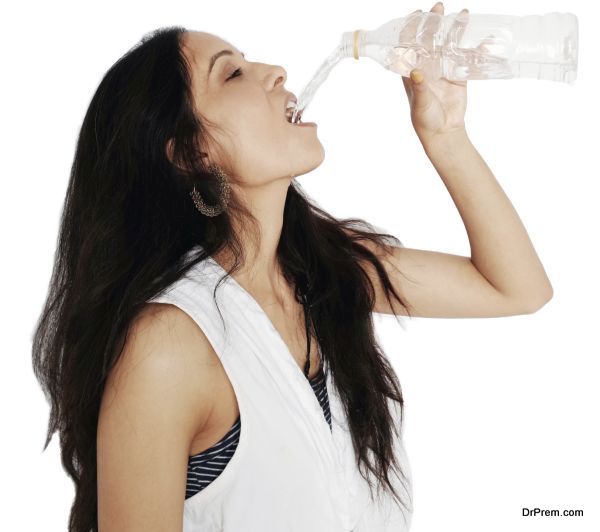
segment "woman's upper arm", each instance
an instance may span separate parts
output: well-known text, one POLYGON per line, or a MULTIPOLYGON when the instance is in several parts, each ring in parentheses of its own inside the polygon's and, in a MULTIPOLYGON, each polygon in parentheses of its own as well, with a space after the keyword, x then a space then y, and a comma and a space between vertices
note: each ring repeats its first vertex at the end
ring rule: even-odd
MULTIPOLYGON (((359 242, 378 257, 389 276, 391 284, 409 306, 412 317, 457 318, 478 318, 508 316, 533 312, 541 306, 545 300, 540 297, 536 298, 518 299, 504 295, 491 284, 475 267, 469 257, 440 252, 394 246, 378 246, 369 241, 359 242)), ((375 304, 372 312, 386 314, 393 314, 375 268, 365 260, 362 264, 374 285, 375 291, 375 304)), ((406 310, 392 298, 396 314, 407 316, 406 310)))
POLYGON ((181 532, 183 525, 183 511, 190 444, 195 434, 205 423, 211 408, 211 373, 216 355, 201 330, 189 316, 172 305, 149 305, 149 310, 143 313, 133 324, 121 357, 108 377, 100 408, 97 437, 98 523, 100 532, 159 532, 181 532))
MULTIPOLYGON (((413 317, 454 318, 469 318, 507 316, 524 312, 523 308, 514 301, 504 296, 488 282, 474 266, 468 257, 433 251, 401 247, 390 247, 391 254, 383 259, 383 264, 396 291, 407 300, 413 317)), ((391 314, 392 310, 383 293, 383 289, 373 268, 369 266, 370 276, 375 282, 376 299, 374 312, 391 314)), ((396 309, 399 305, 393 302, 398 315, 406 315, 404 308, 396 309)))

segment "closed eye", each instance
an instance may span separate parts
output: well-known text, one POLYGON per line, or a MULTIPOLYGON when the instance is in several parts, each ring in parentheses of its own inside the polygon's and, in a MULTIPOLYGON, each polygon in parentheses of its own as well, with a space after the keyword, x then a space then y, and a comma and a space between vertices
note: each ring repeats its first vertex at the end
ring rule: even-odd
POLYGON ((241 75, 242 71, 242 69, 240 68, 238 68, 225 80, 228 81, 233 78, 238 76, 241 75))

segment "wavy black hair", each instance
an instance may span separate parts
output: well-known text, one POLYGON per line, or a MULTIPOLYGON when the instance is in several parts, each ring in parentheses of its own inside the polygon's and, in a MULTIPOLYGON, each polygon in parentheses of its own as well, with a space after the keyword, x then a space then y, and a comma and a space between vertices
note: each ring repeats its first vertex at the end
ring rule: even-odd
MULTIPOLYGON (((226 248, 236 259, 228 274, 234 273, 245 260, 240 239, 247 237, 234 231, 234 221, 245 221, 239 227, 259 227, 251 214, 232 193, 226 211, 217 217, 205 217, 197 211, 189 195, 194 185, 208 204, 219 203, 219 183, 204 162, 204 150, 217 125, 210 123, 194 105, 190 65, 182 51, 185 28, 176 25, 147 33, 107 71, 91 100, 79 133, 61 217, 53 268, 46 301, 33 333, 32 352, 33 370, 51 407, 44 450, 57 430, 59 434, 62 464, 76 487, 69 519, 69 532, 97 531, 97 481, 96 438, 100 403, 108 373, 122 352, 130 325, 151 298, 159 294, 199 262, 226 248), (199 244, 200 253, 189 256, 189 251, 199 244)), ((375 290, 364 267, 369 262, 376 271, 391 306, 390 292, 412 318, 409 307, 394 289, 378 257, 361 242, 403 244, 393 235, 377 232, 372 225, 358 218, 337 220, 310 200, 296 181, 292 179, 285 202, 283 227, 276 255, 289 287, 306 295, 315 334, 337 384, 352 435, 357 465, 372 489, 370 474, 406 508, 388 477, 393 467, 407 481, 394 453, 393 432, 399 435, 402 423, 397 427, 387 401, 395 401, 403 412, 403 398, 398 378, 375 339, 372 318, 375 290)))

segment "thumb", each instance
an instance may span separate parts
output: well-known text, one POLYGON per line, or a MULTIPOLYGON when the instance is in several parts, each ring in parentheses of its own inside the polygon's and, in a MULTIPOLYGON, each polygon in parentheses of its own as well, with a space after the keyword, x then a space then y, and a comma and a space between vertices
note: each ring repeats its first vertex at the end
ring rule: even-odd
POLYGON ((419 69, 414 69, 410 71, 411 84, 413 91, 413 103, 415 108, 424 108, 428 107, 431 101, 431 95, 423 71, 419 69))
POLYGON ((410 71, 410 76, 413 83, 413 86, 417 88, 417 90, 423 90, 424 88, 424 76, 422 71, 418 69, 414 69, 410 71))

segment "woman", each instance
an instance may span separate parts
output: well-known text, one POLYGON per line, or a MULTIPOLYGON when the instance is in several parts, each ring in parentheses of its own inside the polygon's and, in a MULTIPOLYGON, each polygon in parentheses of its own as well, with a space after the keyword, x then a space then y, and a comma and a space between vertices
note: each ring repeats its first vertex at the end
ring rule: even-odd
POLYGON ((552 288, 517 213, 465 133, 466 83, 424 80, 416 70, 404 81, 416 133, 457 206, 470 237, 471 257, 406 248, 392 235, 377 233, 363 220, 338 220, 311 203, 294 178, 319 166, 324 156, 315 127, 290 125, 284 112, 291 95, 284 87, 286 72, 280 67, 246 60, 238 50, 214 35, 168 27, 146 37, 107 72, 91 102, 80 133, 67 194, 51 290, 34 338, 34 368, 52 406, 46 445, 59 430, 62 462, 77 487, 68 530, 82 532, 198 530, 209 531, 396 531, 409 529, 412 508, 409 467, 401 442, 402 395, 398 380, 373 337, 372 313, 430 317, 492 317, 535 312, 551 298, 552 288))

